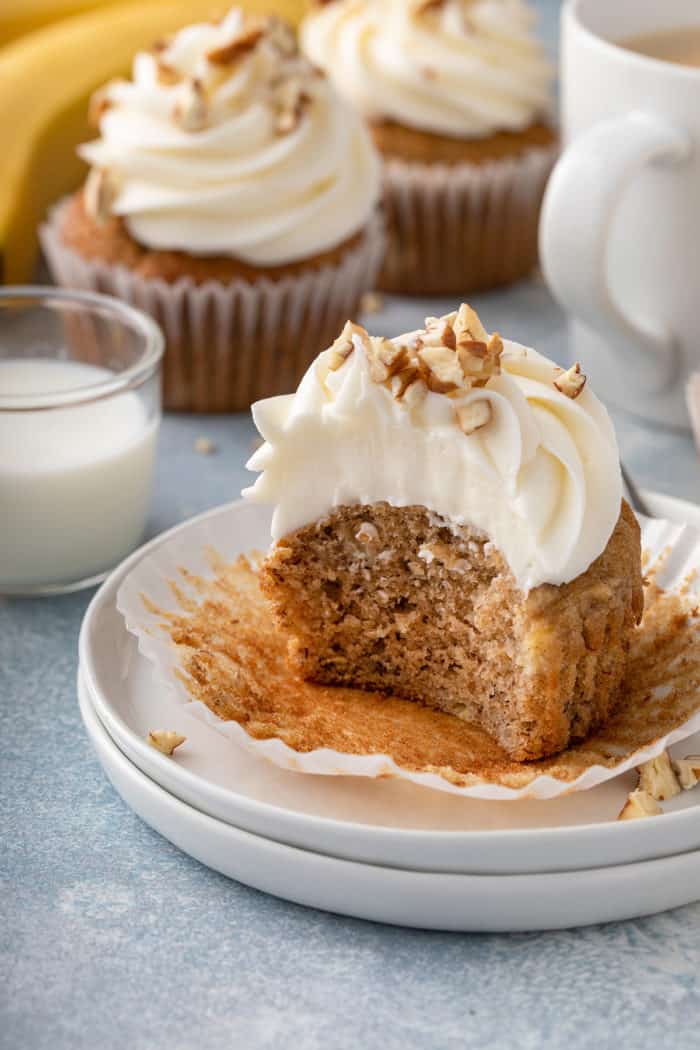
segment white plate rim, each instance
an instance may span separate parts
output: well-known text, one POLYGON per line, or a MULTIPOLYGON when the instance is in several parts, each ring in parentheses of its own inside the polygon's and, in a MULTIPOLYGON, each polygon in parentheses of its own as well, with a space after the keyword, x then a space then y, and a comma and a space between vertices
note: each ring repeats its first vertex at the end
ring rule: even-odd
MULTIPOLYGON (((439 842, 448 852, 461 846, 477 855, 499 838, 504 850, 513 849, 515 857, 523 845, 558 843, 563 850, 573 848, 582 853, 596 844, 605 846, 608 840, 615 840, 626 847, 621 853, 649 857, 648 846, 642 844, 660 818, 670 833, 669 821, 678 826, 678 835, 688 824, 689 840, 700 816, 696 806, 642 821, 618 824, 613 821, 540 828, 517 828, 478 830, 439 830, 400 828, 349 821, 288 810, 211 783, 188 770, 178 767, 178 775, 187 793, 189 805, 193 797, 199 797, 198 808, 202 806, 201 798, 208 795, 216 799, 219 808, 233 802, 239 813, 235 826, 241 826, 237 821, 272 820, 283 825, 292 839, 311 828, 316 837, 328 832, 335 838, 344 833, 359 835, 376 846, 407 848, 415 840, 415 850, 434 849, 439 842)), ((193 524, 218 514, 226 513, 244 501, 237 500, 211 509, 173 527, 142 546, 113 571, 90 602, 81 627, 79 643, 80 667, 100 721, 123 751, 128 741, 130 761, 136 757, 139 767, 160 768, 164 776, 171 778, 173 767, 169 759, 159 755, 144 741, 139 738, 113 709, 98 685, 90 642, 90 633, 101 609, 115 594, 122 579, 140 559, 193 524)), ((698 512, 698 508, 675 498, 646 493, 651 503, 675 504, 676 513, 698 512)))
POLYGON ((346 860, 286 845, 229 825, 182 802, 139 769, 119 749, 97 717, 85 690, 81 690, 80 707, 84 725, 102 766, 115 789, 138 816, 184 852, 229 877, 286 900, 334 913, 397 925, 457 931, 527 931, 564 928, 639 917, 691 903, 700 891, 700 849, 632 864, 558 872, 492 875, 404 870, 346 860), (252 878, 234 874, 206 857, 214 837, 230 842, 232 856, 240 867, 239 852, 256 849, 260 852, 252 878), (655 892, 667 892, 671 881, 683 884, 683 891, 660 903, 630 904, 638 892, 642 877, 647 898, 655 892), (480 902, 470 905, 472 920, 439 919, 442 907, 449 909, 458 895, 465 904, 473 894, 480 902), (279 881, 301 866, 304 870, 303 890, 290 893, 280 890, 279 881), (115 770, 130 781, 140 800, 136 806, 114 781, 115 770), (555 897, 562 913, 556 921, 534 922, 534 916, 551 907, 555 897), (197 851, 181 843, 186 826, 196 825, 197 851), (150 807, 168 813, 169 831, 142 810, 150 807), (613 886, 623 904, 620 910, 610 905, 613 886), (415 913, 416 895, 428 918, 422 919, 415 913), (571 903, 581 917, 571 918, 571 903), (486 914, 498 914, 494 923, 486 919, 486 914), (593 882, 607 884, 607 894, 593 882), (583 906, 584 897, 596 903, 583 906), (533 910, 533 895, 540 908, 533 910), (514 910, 522 917, 513 919, 514 910))

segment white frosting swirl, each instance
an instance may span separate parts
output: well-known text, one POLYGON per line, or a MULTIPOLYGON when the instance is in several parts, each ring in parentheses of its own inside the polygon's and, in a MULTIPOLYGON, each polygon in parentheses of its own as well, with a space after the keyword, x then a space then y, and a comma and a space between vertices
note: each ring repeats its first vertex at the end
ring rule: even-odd
MULTIPOLYGON (((253 406, 254 421, 266 442, 251 458, 247 467, 264 472, 243 495, 254 501, 275 504, 272 528, 273 540, 327 515, 335 506, 385 501, 394 506, 422 505, 454 524, 467 524, 483 531, 501 552, 523 592, 544 583, 560 585, 583 573, 605 548, 619 516, 622 493, 618 451, 612 424, 604 407, 587 386, 575 400, 555 389, 556 365, 535 351, 505 340, 500 375, 456 398, 430 392, 412 408, 396 400, 389 389, 371 379, 367 357, 355 336, 355 350, 337 371, 326 372, 330 351, 325 351, 307 372, 295 394, 263 400, 253 406), (491 403, 492 417, 488 425, 466 437, 456 421, 455 406, 486 398, 491 403)), ((394 340, 398 345, 414 337, 413 333, 394 340)))
POLYGON ((314 63, 327 71, 340 91, 366 118, 391 119, 403 125, 459 138, 483 137, 498 131, 522 129, 550 113, 552 70, 532 29, 533 13, 523 0, 449 0, 421 6, 420 0, 336 0, 314 10, 303 22, 301 30, 302 47, 314 63))
POLYGON ((369 220, 380 193, 379 163, 362 121, 339 98, 325 77, 317 73, 296 49, 293 36, 281 38, 266 30, 256 45, 226 66, 209 61, 207 53, 226 46, 244 28, 243 14, 234 8, 220 24, 202 23, 180 30, 160 53, 139 53, 134 60, 132 81, 113 82, 103 91, 107 106, 100 119, 101 139, 83 146, 79 153, 94 167, 108 171, 116 190, 111 212, 124 217, 131 235, 151 249, 182 250, 194 255, 228 255, 258 266, 286 264, 328 250, 360 231, 369 220), (207 105, 204 125, 198 130, 186 130, 180 117, 195 80, 207 105), (281 101, 292 84, 304 95, 297 125, 281 133, 279 121, 281 101), (174 83, 163 83, 162 66, 181 79, 174 83))

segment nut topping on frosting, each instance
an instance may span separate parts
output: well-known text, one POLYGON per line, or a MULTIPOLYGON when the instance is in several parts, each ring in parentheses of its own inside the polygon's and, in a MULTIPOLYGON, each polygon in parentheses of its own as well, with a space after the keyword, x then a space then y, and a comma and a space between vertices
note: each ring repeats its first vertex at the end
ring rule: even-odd
POLYGON ((426 367, 425 377, 428 388, 437 393, 449 393, 459 390, 463 384, 464 376, 458 357, 454 349, 447 346, 427 346, 418 350, 418 356, 426 367))
POLYGON ((189 132, 194 132, 202 130, 206 127, 209 115, 209 110, 204 90, 201 81, 197 78, 189 78, 184 84, 178 100, 173 111, 173 117, 183 130, 189 132))
POLYGON ((341 333, 332 344, 327 364, 330 371, 335 371, 340 368, 345 361, 352 353, 354 349, 353 336, 357 335, 364 341, 368 341, 368 335, 364 328, 348 320, 345 325, 341 333))
POLYGON ((492 417, 492 410, 490 402, 486 400, 477 400, 457 408, 456 413, 459 425, 465 435, 469 435, 487 425, 490 421, 492 417))
POLYGON ((405 346, 397 345, 383 337, 370 337, 367 353, 371 378, 376 382, 383 383, 393 377, 408 365, 409 361, 408 352, 405 346))
POLYGON ((370 336, 363 327, 348 323, 335 343, 310 366, 294 394, 266 399, 253 406, 254 421, 265 441, 247 464, 261 475, 245 497, 275 506, 271 528, 274 541, 345 503, 369 504, 383 500, 394 506, 420 505, 448 520, 471 525, 485 534, 500 552, 524 594, 544 583, 558 586, 579 577, 604 550, 619 518, 622 492, 618 453, 612 423, 590 389, 575 403, 555 390, 556 365, 535 350, 487 332, 474 312, 465 306, 443 317, 426 319, 425 327, 386 339, 370 336))
POLYGON ((296 76, 282 82, 276 94, 275 103, 277 110, 277 114, 275 127, 278 134, 285 134, 294 130, 298 126, 306 107, 311 100, 301 76, 296 76))
POLYGON ((366 124, 337 94, 324 74, 300 52, 294 28, 276 16, 253 16, 234 6, 221 18, 187 25, 152 48, 135 54, 130 78, 115 80, 94 95, 89 113, 99 128, 99 137, 79 147, 79 154, 92 167, 118 173, 118 193, 112 203, 112 214, 118 214, 130 236, 146 249, 184 252, 192 256, 228 256, 262 269, 308 259, 344 244, 374 222, 381 191, 381 165, 366 124))
POLYGON ((447 347, 452 350, 456 349, 456 335, 449 322, 448 318, 439 318, 429 317, 425 319, 426 331, 418 337, 419 345, 423 347, 447 347))
POLYGON ((97 224, 103 224, 108 220, 114 200, 117 194, 117 188, 113 178, 106 169, 92 169, 87 178, 84 191, 84 205, 87 213, 97 224))
POLYGON ((262 37, 266 29, 260 20, 251 20, 229 41, 225 44, 207 51, 205 57, 211 64, 223 66, 229 65, 256 46, 262 37))
POLYGON ((408 408, 414 408, 422 402, 428 393, 428 389, 418 369, 410 367, 401 372, 392 381, 392 393, 397 400, 402 401, 408 408))
POLYGON ((420 16, 437 10, 443 7, 445 0, 413 0, 412 9, 415 14, 420 16))
POLYGON ((387 120, 418 130, 463 139, 478 139, 503 131, 521 131, 550 114, 552 70, 533 30, 529 0, 339 0, 314 7, 303 20, 300 29, 302 49, 313 62, 323 68, 342 94, 369 121, 387 120))
POLYGON ((268 16, 265 20, 265 29, 267 37, 279 53, 286 58, 298 55, 298 45, 296 35, 292 27, 281 19, 275 16, 268 16))
POLYGON ((567 370, 560 373, 554 381, 554 387, 566 396, 572 399, 576 399, 585 387, 587 377, 581 371, 579 362, 577 362, 567 370))
POLYGON ((115 79, 110 81, 91 95, 88 106, 88 124, 92 127, 97 128, 102 117, 108 109, 112 107, 114 103, 110 96, 110 92, 119 81, 115 79))
POLYGON ((181 72, 165 62, 159 60, 156 64, 157 78, 159 84, 166 87, 175 85, 181 82, 183 78, 181 72))
MULTIPOLYGON (((483 387, 491 377, 500 373, 500 357, 503 350, 503 342, 497 333, 490 335, 486 332, 477 315, 469 306, 463 304, 458 311, 440 318, 426 317, 425 329, 404 342, 398 343, 382 337, 370 337, 364 328, 348 322, 333 346, 325 363, 329 371, 337 371, 353 351, 353 336, 360 336, 368 360, 370 377, 374 382, 387 386, 396 400, 411 406, 418 404, 428 391, 457 398, 466 394, 473 388, 483 387)), ((489 401, 483 400, 466 407, 458 416, 458 422, 464 434, 470 434, 486 425, 493 416, 489 401)))

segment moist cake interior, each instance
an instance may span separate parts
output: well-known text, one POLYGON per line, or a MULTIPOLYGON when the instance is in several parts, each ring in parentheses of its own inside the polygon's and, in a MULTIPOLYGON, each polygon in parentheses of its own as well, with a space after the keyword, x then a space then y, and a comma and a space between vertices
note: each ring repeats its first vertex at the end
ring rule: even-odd
POLYGON ((418 700, 485 727, 515 759, 531 759, 550 754, 585 735, 611 713, 624 669, 632 623, 642 615, 638 526, 626 503, 608 546, 587 572, 562 587, 543 585, 523 596, 497 548, 483 535, 467 527, 455 527, 420 506, 396 508, 384 503, 339 507, 328 516, 281 539, 262 567, 261 583, 276 612, 278 623, 289 635, 289 660, 302 678, 383 691, 418 700))

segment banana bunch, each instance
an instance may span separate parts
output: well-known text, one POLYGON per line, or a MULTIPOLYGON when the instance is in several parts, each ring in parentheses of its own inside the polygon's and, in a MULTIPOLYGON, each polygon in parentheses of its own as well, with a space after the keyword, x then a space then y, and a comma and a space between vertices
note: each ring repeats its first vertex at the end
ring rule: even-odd
MULTIPOLYGON (((3 146, 0 161, 0 283, 26 282, 32 278, 38 254, 37 229, 51 203, 77 187, 86 170, 75 154, 76 145, 94 135, 87 126, 87 111, 90 94, 110 78, 128 73, 134 53, 188 22, 201 21, 233 5, 233 0, 176 0, 103 3, 95 10, 57 21, 0 48, 0 140, 3 146)), ((304 0, 234 0, 252 13, 277 13, 296 25, 303 11, 304 0)), ((42 0, 46 9, 52 0, 42 0)), ((19 7, 20 0, 9 0, 19 7)))
POLYGON ((0 4, 0 47, 13 39, 63 18, 71 16, 107 3, 112 3, 116 0, 3 0, 0 4))

